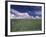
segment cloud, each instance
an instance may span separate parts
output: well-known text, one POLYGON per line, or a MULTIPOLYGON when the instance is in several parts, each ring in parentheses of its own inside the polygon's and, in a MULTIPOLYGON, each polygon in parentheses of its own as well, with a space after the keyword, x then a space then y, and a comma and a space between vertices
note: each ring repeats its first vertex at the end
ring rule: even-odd
POLYGON ((37 16, 33 17, 35 16, 32 16, 32 19, 41 19, 41 17, 37 16))
POLYGON ((19 11, 12 9, 11 8, 11 13, 16 14, 21 13, 19 11))
POLYGON ((35 14, 40 15, 42 14, 41 11, 35 11, 35 14))
MULTIPOLYGON (((31 19, 40 19, 42 17, 37 16, 33 17, 35 16, 31 16, 26 12, 24 12, 22 13, 16 10, 12 9, 11 10, 11 14, 10 15, 12 16, 9 16, 13 19, 28 19, 26 18, 31 19)), ((40 15, 41 15, 41 11, 35 11, 35 14, 40 15)))
POLYGON ((40 19, 42 17, 37 16, 34 18, 40 19))
POLYGON ((16 10, 12 9, 11 10, 11 17, 22 18, 30 18, 30 15, 29 14, 25 12, 24 14, 24 12, 22 13, 16 10), (13 15, 14 15, 14 16, 13 17, 13 15))

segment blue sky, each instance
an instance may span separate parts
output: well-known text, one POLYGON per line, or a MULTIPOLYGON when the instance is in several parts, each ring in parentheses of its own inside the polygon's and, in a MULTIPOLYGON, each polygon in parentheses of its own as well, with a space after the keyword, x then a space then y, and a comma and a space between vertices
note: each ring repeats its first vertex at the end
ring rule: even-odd
POLYGON ((26 11, 29 15, 34 16, 41 16, 41 11, 42 7, 40 6, 26 6, 22 5, 24 6, 20 5, 11 5, 11 9, 13 9, 19 11, 21 13, 25 13, 26 11))

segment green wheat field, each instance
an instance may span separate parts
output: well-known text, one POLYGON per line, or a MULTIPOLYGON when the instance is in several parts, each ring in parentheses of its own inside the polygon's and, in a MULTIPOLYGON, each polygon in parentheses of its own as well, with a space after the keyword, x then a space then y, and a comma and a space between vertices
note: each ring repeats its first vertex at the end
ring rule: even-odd
POLYGON ((42 23, 41 19, 11 19, 10 23, 11 21, 11 32, 15 32, 24 31, 37 31, 41 30, 41 23, 42 25, 41 21, 42 23))

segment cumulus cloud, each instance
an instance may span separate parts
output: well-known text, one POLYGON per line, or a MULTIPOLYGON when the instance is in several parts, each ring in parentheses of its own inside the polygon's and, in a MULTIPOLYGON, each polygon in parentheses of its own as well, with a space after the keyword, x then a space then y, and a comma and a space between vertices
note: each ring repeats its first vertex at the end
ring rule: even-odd
POLYGON ((37 16, 33 17, 35 16, 32 16, 32 19, 41 19, 41 17, 37 16))
POLYGON ((18 11, 13 9, 11 9, 11 17, 16 17, 16 18, 30 18, 30 15, 28 13, 25 12, 25 13, 22 13, 18 11), (14 14, 15 14, 15 15, 14 14), (14 15, 14 16, 13 16, 14 15))
MULTIPOLYGON (((11 14, 10 15, 12 16, 9 16, 13 19, 27 19, 25 18, 32 19, 40 19, 42 17, 37 16, 33 17, 35 16, 31 16, 26 12, 24 12, 22 13, 16 10, 12 9, 11 10, 11 14)), ((35 11, 35 14, 41 15, 41 11, 37 11, 39 12, 35 11)))
POLYGON ((39 16, 35 16, 35 18, 39 18, 39 16))
POLYGON ((17 14, 21 12, 18 11, 13 9, 11 9, 11 13, 13 14, 17 14))
POLYGON ((35 11, 35 14, 41 15, 42 14, 41 11, 35 11))

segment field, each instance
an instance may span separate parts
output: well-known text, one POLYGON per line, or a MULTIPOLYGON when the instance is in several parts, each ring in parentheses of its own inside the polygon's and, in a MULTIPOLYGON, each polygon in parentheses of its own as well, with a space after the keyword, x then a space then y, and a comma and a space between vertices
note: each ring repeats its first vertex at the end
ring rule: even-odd
POLYGON ((41 30, 41 19, 11 19, 10 23, 11 21, 11 32, 15 32, 22 31, 36 31, 41 30))

